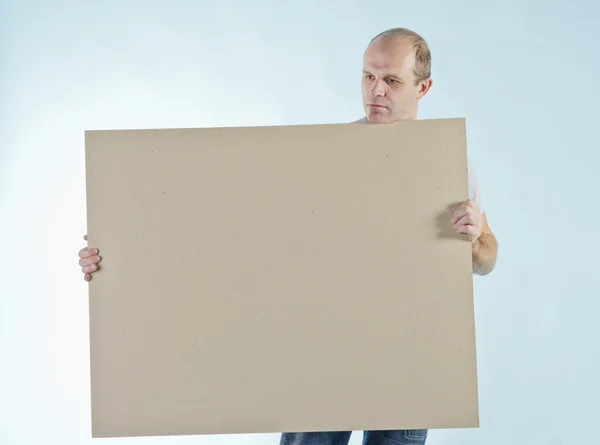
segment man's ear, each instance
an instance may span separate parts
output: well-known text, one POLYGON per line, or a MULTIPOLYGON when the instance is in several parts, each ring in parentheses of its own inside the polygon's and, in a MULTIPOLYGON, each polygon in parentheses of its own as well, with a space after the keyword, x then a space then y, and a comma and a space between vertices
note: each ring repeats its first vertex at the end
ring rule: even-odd
POLYGON ((418 89, 418 99, 420 99, 426 95, 430 89, 433 83, 431 78, 429 78, 419 82, 418 89))

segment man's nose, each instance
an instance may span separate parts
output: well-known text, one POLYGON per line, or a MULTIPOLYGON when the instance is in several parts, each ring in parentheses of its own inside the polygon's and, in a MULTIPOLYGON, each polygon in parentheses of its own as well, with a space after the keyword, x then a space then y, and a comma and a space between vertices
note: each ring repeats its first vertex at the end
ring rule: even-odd
POLYGON ((381 80, 375 80, 372 85, 371 92, 372 95, 376 97, 384 96, 385 94, 385 85, 383 81, 381 80))

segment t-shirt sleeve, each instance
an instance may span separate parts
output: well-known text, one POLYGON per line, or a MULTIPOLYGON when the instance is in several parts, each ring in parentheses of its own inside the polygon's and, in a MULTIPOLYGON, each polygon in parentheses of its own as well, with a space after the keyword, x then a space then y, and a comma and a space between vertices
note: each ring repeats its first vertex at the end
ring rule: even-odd
POLYGON ((475 169, 470 160, 468 160, 468 176, 469 198, 476 203, 482 213, 485 213, 480 185, 477 173, 475 169))

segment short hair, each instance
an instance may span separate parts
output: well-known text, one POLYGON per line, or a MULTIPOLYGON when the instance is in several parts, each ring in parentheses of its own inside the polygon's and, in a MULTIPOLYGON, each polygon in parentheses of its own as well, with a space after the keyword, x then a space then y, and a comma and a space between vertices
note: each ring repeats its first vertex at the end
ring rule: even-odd
POLYGON ((415 63, 414 72, 416 79, 416 83, 429 78, 431 75, 431 53, 428 44, 422 36, 410 29, 401 27, 391 28, 380 33, 373 38, 370 42, 370 44, 380 38, 401 37, 407 39, 415 51, 415 63))

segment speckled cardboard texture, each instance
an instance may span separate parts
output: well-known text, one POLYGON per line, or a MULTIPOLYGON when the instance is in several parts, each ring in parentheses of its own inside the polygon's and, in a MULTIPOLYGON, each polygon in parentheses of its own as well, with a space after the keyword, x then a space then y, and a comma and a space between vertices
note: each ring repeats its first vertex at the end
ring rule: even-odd
POLYGON ((374 125, 361 123, 263 127, 204 128, 86 131, 88 244, 99 249, 103 260, 89 285, 92 437, 116 437, 352 430, 478 427, 478 406, 470 242, 451 231, 450 211, 468 196, 465 120, 437 119, 374 125))

